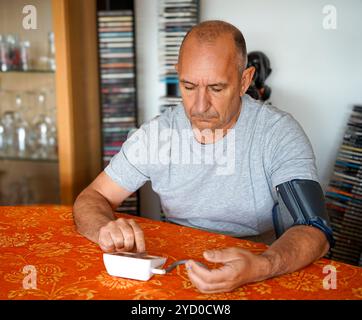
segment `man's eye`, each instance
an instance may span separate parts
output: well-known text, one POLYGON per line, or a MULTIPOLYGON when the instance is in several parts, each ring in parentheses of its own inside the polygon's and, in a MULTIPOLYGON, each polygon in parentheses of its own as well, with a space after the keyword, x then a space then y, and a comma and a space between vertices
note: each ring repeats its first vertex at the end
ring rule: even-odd
POLYGON ((193 87, 189 87, 185 86, 184 88, 187 90, 193 90, 195 88, 193 87))
POLYGON ((218 92, 222 91, 222 88, 217 88, 211 87, 211 90, 214 92, 218 92))

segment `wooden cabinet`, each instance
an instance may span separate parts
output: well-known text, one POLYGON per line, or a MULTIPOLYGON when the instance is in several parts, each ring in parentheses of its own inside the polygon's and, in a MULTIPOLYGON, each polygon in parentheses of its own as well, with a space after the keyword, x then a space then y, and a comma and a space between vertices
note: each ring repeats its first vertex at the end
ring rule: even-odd
MULTIPOLYGON (((38 172, 33 179, 45 182, 45 192, 54 189, 58 197, 42 197, 40 202, 68 204, 73 204, 77 196, 102 170, 102 135, 98 51, 97 20, 97 0, 39 0, 33 2, 39 17, 46 17, 46 22, 39 23, 38 27, 46 36, 46 28, 51 29, 54 33, 56 71, 48 75, 52 78, 55 94, 55 103, 57 111, 56 121, 57 125, 58 157, 57 161, 47 165, 47 169, 40 161, 35 171, 34 164, 22 162, 22 170, 28 170, 38 172), (46 171, 48 176, 43 177, 46 171), (51 169, 53 174, 48 174, 51 169)), ((11 6, 7 6, 8 1, 0 0, 0 4, 4 12, 8 12, 7 22, 2 21, 0 25, 9 25, 15 14, 21 18, 23 16, 21 10, 24 3, 20 0, 13 1, 11 6)), ((34 48, 39 44, 41 53, 46 51, 46 37, 33 34, 34 48)), ((26 81, 29 84, 34 83, 36 76, 29 75, 26 81)), ((9 81, 16 87, 18 80, 13 80, 9 81)), ((18 28, 20 20, 16 20, 18 28)), ((20 30, 27 35, 27 31, 20 30)), ((6 183, 2 188, 7 188, 6 183)), ((39 55, 35 51, 34 56, 39 55)))
POLYGON ((25 2, 17 0, 11 1, 0 0, 0 115, 1 119, 0 126, 1 141, 0 152, 0 205, 34 203, 60 203, 58 159, 55 151, 52 156, 42 156, 36 155, 36 150, 28 145, 24 154, 19 155, 11 145, 12 139, 6 140, 11 137, 10 130, 15 125, 10 126, 7 120, 16 118, 7 117, 6 115, 17 115, 25 122, 28 129, 24 135, 28 137, 33 133, 39 109, 36 103, 36 96, 42 92, 46 97, 44 105, 53 115, 53 125, 55 121, 56 106, 55 101, 55 72, 49 66, 49 40, 53 30, 51 12, 51 1, 31 1, 35 11, 35 29, 25 29, 23 23, 25 2), (28 59, 21 58, 21 43, 28 43, 27 55, 28 59), (14 106, 20 98, 20 106, 14 106), (26 65, 18 63, 27 61, 26 65), (12 42, 13 47, 9 48, 12 42))
MULTIPOLYGON (((0 0, 0 34, 18 33, 20 38, 30 40, 31 46, 31 55, 39 63, 40 57, 47 54, 48 46, 48 35, 50 31, 54 32, 56 72, 33 70, 33 72, 14 71, 0 72, 0 90, 31 90, 39 88, 45 84, 55 90, 55 96, 58 150, 58 159, 48 160, 21 159, 6 157, 0 158, 0 194, 6 195, 10 191, 16 200, 16 194, 20 189, 31 183, 33 193, 43 193, 35 198, 37 203, 53 203, 72 204, 79 192, 93 180, 101 170, 100 128, 96 20, 96 1, 90 0, 35 0, 31 3, 35 8, 37 21, 36 30, 25 30, 21 22, 24 17, 23 9, 25 5, 24 1, 18 0, 10 1, 0 0), (11 183, 17 175, 17 184, 11 183)), ((34 69, 39 69, 38 64, 34 64, 34 69)), ((3 204, 10 199, 8 195, 3 204)), ((26 203, 25 200, 18 203, 26 203)))
POLYGON ((94 179, 101 170, 100 121, 97 49, 96 20, 96 2, 92 0, 52 0, 52 10, 56 52, 56 84, 58 115, 58 123, 60 194, 61 204, 72 204, 80 191, 94 179))

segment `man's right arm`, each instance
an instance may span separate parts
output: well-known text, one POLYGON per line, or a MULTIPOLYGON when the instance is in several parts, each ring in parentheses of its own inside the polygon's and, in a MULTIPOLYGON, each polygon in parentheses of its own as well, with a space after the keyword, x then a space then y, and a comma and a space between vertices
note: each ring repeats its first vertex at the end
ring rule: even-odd
POLYGON ((139 253, 145 251, 145 245, 144 236, 142 230, 133 219, 120 218, 116 219, 113 211, 132 193, 116 184, 105 172, 101 172, 98 176, 91 184, 80 193, 75 202, 73 208, 73 213, 74 219, 78 232, 90 240, 99 244, 102 250, 107 252, 118 251, 132 251, 135 247, 139 253))

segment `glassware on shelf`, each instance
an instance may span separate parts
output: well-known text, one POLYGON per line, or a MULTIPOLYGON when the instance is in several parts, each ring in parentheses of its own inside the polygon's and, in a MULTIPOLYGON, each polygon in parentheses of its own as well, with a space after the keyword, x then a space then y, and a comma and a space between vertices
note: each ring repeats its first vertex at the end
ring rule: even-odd
POLYGON ((5 152, 5 129, 2 123, 2 121, 0 121, 0 156, 4 156, 5 152))
POLYGON ((15 146, 17 154, 17 156, 22 157, 26 157, 28 153, 28 133, 29 131, 28 126, 26 122, 22 121, 22 122, 16 124, 15 130, 16 132, 16 137, 15 146))
POLYGON ((8 44, 6 40, 4 35, 0 35, 0 70, 4 72, 8 70, 9 68, 9 62, 8 53, 9 55, 8 48, 8 44))
POLYGON ((29 156, 31 152, 30 148, 29 138, 30 130, 29 125, 26 119, 26 108, 24 105, 22 96, 19 93, 15 95, 15 114, 14 112, 15 118, 15 143, 14 147, 16 151, 16 155, 19 157, 25 157, 29 156))
POLYGON ((48 144, 49 146, 48 138, 50 134, 49 131, 49 127, 44 116, 42 115, 43 116, 39 116, 33 125, 33 129, 35 145, 35 150, 33 154, 34 159, 35 158, 48 158, 48 144))
POLYGON ((25 40, 20 42, 18 35, 14 34, 9 34, 5 35, 0 35, 0 69, 2 72, 11 71, 28 71, 31 69, 29 52, 30 46, 30 41, 25 40))
POLYGON ((0 151, 1 155, 11 155, 13 152, 14 131, 15 115, 9 108, 9 97, 10 95, 8 91, 0 91, 1 114, 0 115, 0 151))
POLYGON ((49 97, 46 111, 50 119, 50 128, 49 149, 49 153, 51 158, 56 158, 57 156, 58 150, 57 129, 57 119, 55 103, 55 93, 53 88, 48 89, 48 97, 49 97))
POLYGON ((52 119, 48 113, 46 101, 46 92, 42 91, 37 94, 37 113, 33 120, 33 126, 32 124, 33 132, 34 150, 33 157, 38 158, 47 158, 52 159, 56 157, 56 130, 55 125, 52 119))
POLYGON ((4 146, 4 154, 7 156, 14 157, 16 154, 15 146, 16 136, 15 126, 16 118, 14 111, 5 111, 2 116, 1 122, 4 130, 3 136, 4 146))
POLYGON ((21 66, 21 62, 20 47, 18 37, 18 35, 12 34, 8 34, 7 36, 8 50, 8 58, 10 65, 10 69, 13 70, 20 70, 21 66))
MULTIPOLYGON (((0 92, 0 156, 3 156, 5 147, 4 142, 5 139, 4 134, 4 127, 2 123, 2 114, 4 99, 4 93, 1 89, 0 92)), ((1 34, 0 36, 0 43, 1 41, 1 34)), ((0 60, 0 67, 1 65, 1 58, 0 60)))
POLYGON ((55 108, 51 108, 47 97, 52 98, 52 90, 42 90, 40 91, 14 92, 8 92, 0 91, 0 106, 4 112, 0 112, 0 157, 8 157, 42 159, 47 159, 51 160, 57 158, 57 131, 55 117, 55 108), (13 101, 5 106, 8 100, 13 101))
POLYGON ((53 32, 49 32, 48 35, 48 68, 53 71, 55 71, 56 67, 55 62, 55 49, 54 38, 54 34, 53 32))
MULTIPOLYGON (((14 109, 7 108, 3 114, 2 113, 0 128, 0 148, 2 156, 17 157, 26 157, 29 151, 28 148, 28 140, 29 128, 28 124, 24 118, 23 111, 22 100, 20 94, 17 94, 15 97, 14 109)), ((10 93, 5 93, 8 95, 10 93)))
POLYGON ((30 46, 30 42, 28 41, 22 41, 20 44, 20 56, 21 70, 26 71, 30 70, 31 69, 30 62, 29 50, 30 46))

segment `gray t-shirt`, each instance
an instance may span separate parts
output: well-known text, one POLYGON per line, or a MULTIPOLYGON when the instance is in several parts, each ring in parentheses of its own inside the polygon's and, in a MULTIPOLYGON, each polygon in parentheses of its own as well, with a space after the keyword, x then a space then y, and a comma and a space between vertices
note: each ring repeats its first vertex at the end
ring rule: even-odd
POLYGON ((181 104, 156 117, 144 124, 128 138, 118 154, 114 156, 105 171, 117 184, 132 192, 141 187, 146 181, 150 180, 154 191, 159 195, 163 211, 167 219, 176 223, 240 237, 259 235, 273 230, 272 209, 276 201, 275 186, 293 179, 308 179, 318 181, 314 154, 310 143, 302 128, 291 115, 272 106, 255 100, 245 94, 241 100, 242 108, 236 124, 225 136, 213 144, 200 144, 194 137, 190 123, 181 104))

